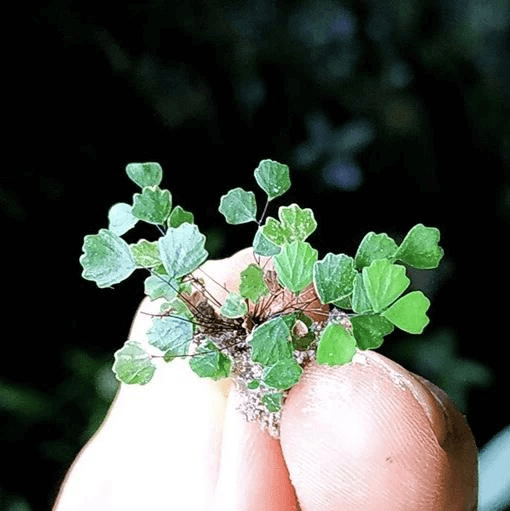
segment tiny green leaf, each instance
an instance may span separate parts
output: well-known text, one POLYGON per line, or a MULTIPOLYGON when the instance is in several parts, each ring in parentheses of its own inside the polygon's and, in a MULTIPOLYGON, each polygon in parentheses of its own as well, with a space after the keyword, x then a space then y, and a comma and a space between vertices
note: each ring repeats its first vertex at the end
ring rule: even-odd
POLYGON ((357 273, 354 267, 354 262, 353 258, 342 254, 336 255, 329 252, 323 260, 316 262, 314 266, 313 277, 315 289, 322 303, 326 304, 340 300, 348 296, 353 292, 354 282, 357 273))
POLYGON ((156 368, 151 359, 150 355, 145 351, 140 343, 136 341, 127 340, 121 349, 117 350, 114 355, 115 361, 113 365, 113 370, 118 380, 127 384, 147 384, 152 378, 156 368))
POLYGON ((231 319, 243 317, 248 312, 248 308, 244 298, 237 293, 231 292, 226 298, 224 303, 220 310, 221 315, 227 318, 231 318, 231 319))
POLYGON ((314 265, 318 257, 318 251, 312 248, 308 242, 297 241, 283 247, 280 253, 273 258, 275 268, 279 279, 286 288, 297 294, 312 282, 314 265))
POLYGON ((159 239, 158 243, 161 259, 168 274, 173 277, 181 277, 190 273, 201 265, 207 257, 209 253, 204 249, 205 241, 205 237, 194 224, 185 223, 176 228, 170 227, 165 235, 159 239))
POLYGON ((147 163, 131 163, 126 166, 126 173, 130 179, 142 188, 149 186, 160 185, 162 178, 162 169, 159 163, 149 162, 147 163))
POLYGON ((362 315, 353 317, 350 319, 353 329, 353 333, 358 347, 363 350, 370 349, 375 349, 381 346, 384 340, 384 336, 389 334, 394 330, 394 326, 390 322, 380 315, 362 315))
POLYGON ((136 269, 136 265, 128 244, 121 237, 106 229, 101 229, 98 234, 84 236, 83 253, 80 258, 80 262, 83 268, 82 277, 85 279, 94 281, 101 288, 107 287, 120 282, 130 276, 132 272, 136 269))
POLYGON ((108 213, 109 224, 108 229, 120 237, 135 226, 139 219, 132 215, 132 208, 129 204, 123 203, 117 203, 111 207, 108 213))
POLYGON ((208 341, 207 343, 199 347, 195 355, 190 359, 189 363, 192 370, 201 377, 208 377, 217 380, 228 377, 230 373, 231 361, 224 353, 220 352, 217 346, 212 341, 208 341))
POLYGON ((358 248, 355 258, 356 268, 360 270, 364 267, 369 266, 375 259, 392 259, 397 251, 398 247, 394 240, 385 233, 380 234, 376 234, 373 232, 369 232, 363 239, 358 248))
POLYGON ((409 293, 401 298, 385 311, 381 314, 383 316, 400 329, 412 334, 420 334, 429 322, 429 318, 425 315, 431 303, 426 296, 420 291, 415 291, 409 293))
POLYGON ((280 252, 281 248, 271 242, 264 236, 262 232, 262 228, 259 228, 256 233, 254 238, 253 245, 253 249, 256 254, 264 256, 272 256, 277 254, 280 252))
POLYGON ((146 295, 150 297, 151 300, 155 300, 159 298, 164 298, 167 300, 171 300, 177 297, 179 289, 179 281, 176 279, 170 279, 170 277, 157 274, 153 274, 145 279, 144 284, 144 291, 146 295))
POLYGON ((172 227, 176 228, 177 227, 184 223, 188 223, 193 224, 194 222, 194 214, 185 210, 180 206, 176 206, 172 211, 168 219, 168 227, 172 227))
POLYGON ((157 242, 150 242, 144 239, 140 239, 136 244, 131 244, 130 247, 132 253, 137 267, 144 268, 154 268, 161 265, 161 261, 157 242))
POLYGON ((267 159, 260 162, 254 174, 258 185, 266 192, 269 201, 285 193, 290 188, 290 184, 289 170, 288 166, 268 159, 267 159))
POLYGON ((242 297, 249 299, 252 303, 256 304, 262 296, 266 296, 270 293, 264 278, 264 270, 256 264, 252 263, 240 273, 241 280, 239 290, 242 297))
POLYGON ((165 353, 165 359, 170 360, 178 356, 182 356, 188 354, 189 345, 193 335, 193 324, 186 318, 173 315, 171 316, 157 317, 153 319, 152 325, 147 334, 150 345, 154 346, 165 353))
POLYGON ((267 217, 265 225, 261 228, 264 236, 275 245, 280 246, 297 241, 303 241, 316 230, 317 224, 313 212, 310 208, 301 209, 296 203, 286 207, 280 207, 278 214, 280 222, 271 217, 267 217))
POLYGON ((256 379, 254 379, 249 382, 246 385, 248 389, 253 390, 259 388, 260 384, 260 381, 256 379))
POLYGON ((356 350, 356 342, 354 336, 349 333, 342 325, 335 323, 329 323, 320 335, 316 356, 316 360, 318 364, 326 364, 330 366, 343 365, 351 362, 356 350))
POLYGON ((171 195, 168 190, 162 190, 157 186, 144 187, 141 194, 135 194, 133 203, 132 214, 139 219, 152 224, 158 224, 163 225, 170 214, 172 202, 171 195))
POLYGON ((281 317, 277 317, 266 322, 257 327, 252 331, 251 342, 252 351, 251 356, 252 360, 264 366, 271 366, 283 359, 292 357, 292 347, 290 341, 290 332, 288 326, 281 317))
POLYGON ((368 297, 373 307, 374 312, 380 312, 400 296, 410 284, 410 280, 405 274, 406 270, 404 266, 392 264, 386 259, 377 259, 372 262, 369 267, 363 268, 362 273, 364 286, 368 297))
POLYGON ((283 394, 278 392, 279 393, 267 393, 262 396, 262 402, 270 412, 276 412, 280 411, 283 394))
POLYGON ((438 244, 440 237, 440 231, 436 228, 430 227, 426 227, 422 224, 416 224, 408 233, 399 248, 396 254, 396 258, 411 266, 422 269, 427 269, 436 268, 444 254, 443 250, 438 244))
POLYGON ((225 217, 228 224, 241 224, 256 221, 256 212, 257 210, 255 193, 246 191, 241 188, 236 188, 221 197, 219 210, 225 217))
POLYGON ((267 386, 282 390, 288 389, 297 384, 301 377, 303 370, 294 358, 286 358, 267 368, 264 373, 264 382, 267 386))

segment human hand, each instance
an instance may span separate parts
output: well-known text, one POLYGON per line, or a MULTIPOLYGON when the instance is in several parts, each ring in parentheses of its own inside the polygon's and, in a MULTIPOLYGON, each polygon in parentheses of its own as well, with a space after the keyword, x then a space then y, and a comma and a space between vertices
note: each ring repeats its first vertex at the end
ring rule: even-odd
MULTIPOLYGON (((197 377, 184 360, 175 360, 158 368, 152 381, 145 386, 128 386, 123 384, 101 428, 75 461, 63 486, 55 510, 159 510, 288 511, 298 509, 305 511, 386 511, 467 511, 476 509, 477 492, 476 447, 469 427, 443 391, 378 353, 368 351, 358 353, 349 365, 332 367, 314 365, 307 368, 299 384, 292 388, 283 408, 280 441, 272 438, 254 423, 247 423, 238 408, 240 397, 234 385, 225 380, 218 382, 197 377)), ((206 262, 206 273, 230 290, 236 290, 240 271, 253 260, 251 251, 245 250, 226 260, 206 262)), ((158 312, 158 304, 144 299, 135 317, 129 338, 147 343, 146 334, 153 314, 158 312)), ((226 292, 206 277, 209 290, 221 299, 226 292)))

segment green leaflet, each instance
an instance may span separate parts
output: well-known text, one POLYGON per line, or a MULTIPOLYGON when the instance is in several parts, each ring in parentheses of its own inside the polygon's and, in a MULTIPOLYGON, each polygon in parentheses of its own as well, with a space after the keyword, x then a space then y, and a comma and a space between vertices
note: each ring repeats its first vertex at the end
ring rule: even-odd
POLYGON ((243 317, 248 312, 248 308, 244 298, 237 293, 231 292, 227 297, 223 305, 220 310, 221 315, 227 318, 233 319, 243 317))
POLYGON ((130 276, 132 272, 137 268, 129 246, 124 240, 114 233, 106 229, 101 229, 97 235, 88 235, 84 237, 83 254, 80 258, 80 262, 83 268, 82 277, 85 279, 94 281, 101 288, 108 287, 120 282, 130 276))
POLYGON ((115 361, 113 365, 113 370, 118 380, 127 384, 147 384, 152 378, 156 369, 149 354, 145 352, 140 342, 127 340, 122 348, 115 352, 114 357, 115 361))
POLYGON ((330 366, 341 365, 351 362, 356 350, 356 342, 354 336, 347 331, 342 325, 332 322, 327 325, 320 335, 316 356, 317 364, 326 364, 330 366))
POLYGON ((395 300, 406 290, 410 283, 409 278, 405 275, 406 271, 404 266, 392 264, 386 259, 379 259, 372 262, 369 267, 363 268, 362 273, 364 286, 368 298, 373 308, 374 312, 380 312, 395 300))
POLYGON ((185 210, 180 206, 176 206, 172 211, 169 217, 167 222, 169 227, 175 227, 173 228, 179 227, 182 223, 187 223, 194 224, 194 214, 185 210))
POLYGON ((440 237, 439 229, 426 227, 422 224, 416 224, 409 232, 398 249, 396 254, 396 258, 407 264, 417 268, 426 269, 436 268, 443 256, 444 252, 438 244, 440 237))
POLYGON ((228 377, 230 373, 231 363, 229 357, 222 353, 212 341, 208 341, 205 345, 200 346, 197 350, 197 354, 190 358, 189 363, 192 370, 200 377, 208 377, 217 380, 228 377))
POLYGON ((256 215, 257 207, 254 193, 246 191, 241 188, 236 188, 221 197, 219 210, 225 217, 228 224, 241 224, 256 221, 256 215))
POLYGON ((134 194, 132 213, 134 217, 149 223, 163 225, 169 216, 171 210, 172 202, 171 193, 167 190, 162 190, 157 186, 149 186, 144 188, 141 194, 134 194))
POLYGON ((357 274, 354 268, 354 262, 353 258, 342 254, 336 255, 329 252, 324 259, 315 263, 313 271, 313 279, 316 292, 323 304, 331 303, 345 298, 353 292, 354 284, 354 280, 357 274))
POLYGON ((420 334, 428 323, 429 321, 426 313, 430 305, 428 298, 420 291, 415 291, 406 295, 401 298, 385 311, 381 314, 399 328, 409 333, 416 334, 420 334))
POLYGON ((275 245, 280 246, 297 241, 303 241, 316 230, 317 224, 312 210, 308 208, 302 210, 297 204, 293 204, 287 207, 280 207, 278 215, 280 222, 271 217, 267 218, 265 225, 262 228, 262 232, 265 237, 275 245))
POLYGON ((262 228, 259 228, 256 233, 254 238, 253 245, 253 249, 256 254, 264 256, 272 256, 277 254, 280 252, 281 248, 270 241, 265 237, 262 231, 262 228))
POLYGON ((355 316, 350 319, 353 329, 353 333, 358 347, 363 350, 370 349, 375 349, 381 346, 385 336, 393 332, 394 327, 390 321, 379 315, 361 315, 359 316, 355 316))
POLYGON ((178 279, 170 279, 170 277, 166 275, 160 275, 154 272, 154 274, 146 278, 144 282, 144 293, 152 299, 150 300, 155 300, 159 298, 164 298, 167 300, 172 300, 177 297, 179 290, 179 286, 180 284, 178 279))
POLYGON ((108 225, 108 229, 120 237, 135 226, 138 220, 132 213, 132 208, 129 204, 123 203, 117 203, 111 207, 108 213, 109 224, 108 225))
POLYGON ((127 165, 126 172, 129 178, 139 186, 142 188, 149 186, 156 186, 160 184, 162 179, 162 169, 159 163, 151 162, 146 163, 131 163, 127 165))
POLYGON ((193 333, 193 324, 186 317, 175 316, 154 317, 151 327, 147 333, 150 344, 165 353, 165 358, 167 361, 179 356, 187 355, 193 333))
POLYGON ((253 361, 265 366, 270 366, 275 364, 281 360, 292 357, 292 346, 290 342, 290 329, 281 317, 277 317, 266 322, 257 327, 253 330, 250 344, 252 349, 251 357, 253 361))
POLYGON ((284 286, 296 294, 299 293, 312 282, 314 265, 318 257, 318 251, 312 248, 309 243, 297 241, 283 247, 280 253, 273 258, 275 268, 279 279, 284 286))
POLYGON ((254 174, 258 185, 266 192, 269 201, 284 194, 290 187, 289 167, 286 165, 281 164, 272 160, 267 159, 260 162, 254 174))
POLYGON ((276 412, 280 411, 281 407, 281 402, 283 397, 283 393, 277 392, 275 393, 267 393, 262 396, 262 402, 270 412, 276 412))
POLYGON ((267 386, 282 390, 288 389, 294 386, 300 380, 303 370, 294 358, 286 358, 281 360, 280 360, 275 364, 266 369, 264 375, 264 382, 267 386))
POLYGON ((398 247, 394 240, 384 233, 380 234, 376 234, 373 232, 369 232, 363 239, 356 253, 355 260, 356 268, 360 270, 364 267, 368 266, 376 259, 386 259, 391 260, 397 251, 398 247))
POLYGON ((158 245, 157 242, 150 242, 144 239, 140 239, 137 243, 129 245, 137 267, 146 268, 155 268, 162 264, 159 253, 158 245))
POLYGON ((190 273, 200 266, 206 259, 208 254, 204 247, 205 243, 205 236, 201 234, 196 225, 185 223, 176 228, 169 228, 166 234, 159 239, 158 245, 161 258, 168 275, 175 277, 181 277, 190 273))
POLYGON ((260 298, 269 294, 269 290, 264 279, 264 270, 259 266, 253 263, 240 273, 241 280, 239 289, 241 296, 248 299, 255 304, 260 300, 260 298))

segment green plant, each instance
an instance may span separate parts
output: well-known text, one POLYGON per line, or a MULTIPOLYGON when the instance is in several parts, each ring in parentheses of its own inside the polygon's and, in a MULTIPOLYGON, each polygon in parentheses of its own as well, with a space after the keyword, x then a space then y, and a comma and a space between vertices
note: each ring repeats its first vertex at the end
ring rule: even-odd
POLYGON ((254 261, 241 272, 239 292, 229 292, 223 304, 207 290, 197 270, 206 261, 205 237, 194 223, 193 215, 172 203, 172 193, 160 188, 162 169, 158 163, 128 164, 126 173, 142 190, 133 197, 133 204, 115 204, 109 211, 109 228, 85 237, 81 261, 84 279, 95 281, 99 287, 109 287, 122 281, 138 268, 150 272, 144 283, 145 294, 153 300, 162 299, 161 314, 155 316, 148 334, 149 343, 160 351, 160 355, 149 354, 137 340, 129 340, 115 353, 114 372, 120 381, 131 384, 147 384, 155 372, 155 356, 170 361, 178 357, 189 357, 191 369, 200 376, 218 379, 233 376, 242 381, 247 392, 253 392, 269 412, 278 412, 287 391, 297 384, 309 360, 332 366, 349 363, 358 349, 377 349, 395 326, 409 333, 420 334, 429 321, 426 315, 430 302, 420 290, 404 294, 410 283, 404 265, 425 269, 437 268, 444 251, 438 246, 439 230, 415 224, 399 245, 386 234, 367 233, 354 256, 329 253, 319 260, 317 251, 306 240, 318 227, 312 210, 293 204, 278 208, 278 219, 266 215, 269 204, 291 187, 288 166, 269 160, 262 160, 255 171, 255 180, 268 197, 258 221, 255 193, 234 188, 221 198, 219 209, 229 224, 256 223, 253 245, 254 261), (132 245, 120 238, 139 221, 154 224, 160 235, 157 241, 140 240, 132 245))

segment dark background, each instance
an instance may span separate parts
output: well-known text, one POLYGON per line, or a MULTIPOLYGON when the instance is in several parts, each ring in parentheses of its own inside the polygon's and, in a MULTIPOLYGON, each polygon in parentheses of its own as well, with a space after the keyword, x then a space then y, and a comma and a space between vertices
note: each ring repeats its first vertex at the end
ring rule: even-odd
POLYGON ((107 225, 107 211, 114 202, 129 202, 137 187, 125 177, 124 168, 128 162, 158 161, 165 171, 163 185, 172 191, 174 202, 193 212, 212 257, 225 257, 250 243, 254 232, 250 226, 227 226, 217 209, 220 196, 236 186, 257 191, 252 172, 261 159, 270 158, 290 165, 293 187, 278 203, 313 208, 320 228, 310 239, 323 257, 328 251, 353 255, 364 234, 372 229, 400 238, 417 222, 440 228, 446 255, 438 271, 413 272, 413 284, 432 298, 431 323, 422 337, 392 335, 381 351, 447 390, 465 413, 480 447, 509 423, 507 361, 508 256, 510 124, 509 10, 505 2, 449 0, 334 1, 330 0, 277 3, 268 0, 114 3, 56 0, 26 14, 14 63, 3 78, 14 90, 4 97, 4 110, 14 110, 13 120, 4 123, 9 135, 5 149, 16 160, 0 169, 0 205, 5 297, 0 398, 1 447, 3 471, 0 482, 0 509, 29 511, 48 508, 71 461, 102 420, 116 389, 110 369, 114 352, 126 340, 131 318, 143 293, 143 274, 106 291, 81 278, 80 256, 83 237, 107 225))

